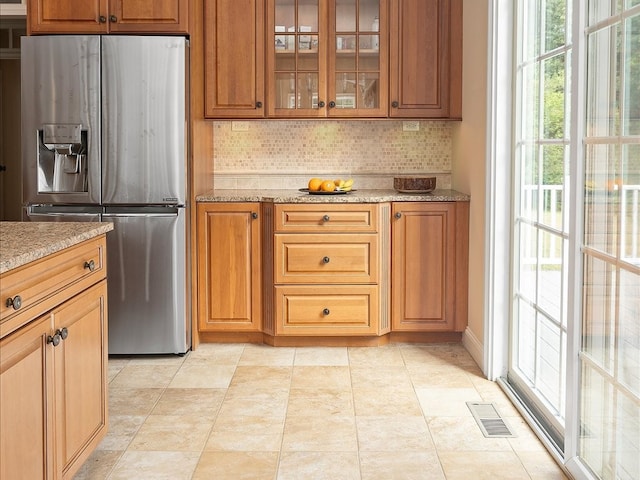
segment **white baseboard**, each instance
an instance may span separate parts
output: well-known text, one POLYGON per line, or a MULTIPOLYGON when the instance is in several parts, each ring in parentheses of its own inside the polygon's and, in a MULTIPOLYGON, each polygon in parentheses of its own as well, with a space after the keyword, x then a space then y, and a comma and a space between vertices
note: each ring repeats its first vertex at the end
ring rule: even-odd
POLYGON ((469 328, 468 326, 463 333, 462 338, 462 344, 472 357, 481 369, 484 371, 484 350, 483 345, 469 328))

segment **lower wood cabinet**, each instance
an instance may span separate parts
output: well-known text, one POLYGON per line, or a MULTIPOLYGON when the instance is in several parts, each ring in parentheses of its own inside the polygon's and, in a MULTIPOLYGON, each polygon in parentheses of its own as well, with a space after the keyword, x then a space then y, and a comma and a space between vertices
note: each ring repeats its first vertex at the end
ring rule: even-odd
POLYGON ((394 202, 392 208, 392 331, 458 332, 463 331, 467 323, 468 219, 468 202, 394 202))
POLYGON ((198 330, 202 332, 217 332, 260 331, 262 326, 261 317, 261 234, 260 203, 200 203, 197 207, 197 239, 198 261, 197 269, 198 287, 198 330))
POLYGON ((89 241, 3 276, 3 302, 7 291, 15 300, 17 291, 25 297, 24 310, 19 306, 14 314, 6 316, 2 324, 3 335, 0 341, 0 390, 2 397, 0 405, 0 479, 71 479, 106 434, 108 417, 107 398, 107 289, 104 237, 97 241, 89 241), (51 286, 49 296, 36 302, 29 302, 30 279, 46 276, 59 279, 57 289, 51 286), (89 270, 82 267, 96 248, 100 252, 89 270), (80 267, 65 266, 71 256, 80 267), (21 326, 11 327, 13 320, 20 320, 21 326), (42 265, 49 265, 51 270, 42 270, 42 265))

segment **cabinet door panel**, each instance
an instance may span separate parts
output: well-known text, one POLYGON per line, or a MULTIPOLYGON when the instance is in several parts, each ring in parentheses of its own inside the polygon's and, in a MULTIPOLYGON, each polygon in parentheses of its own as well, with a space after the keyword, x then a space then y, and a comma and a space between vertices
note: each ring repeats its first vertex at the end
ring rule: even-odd
POLYGON ((106 33, 108 29, 108 24, 106 20, 108 13, 108 0, 29 0, 28 11, 29 29, 30 33, 106 33), (100 16, 104 17, 104 22, 100 21, 100 16))
POLYGON ((260 267, 261 263, 260 240, 259 204, 198 204, 198 323, 200 331, 219 331, 223 330, 248 331, 259 331, 261 327, 260 314, 260 267))
POLYGON ((106 431, 107 423, 107 381, 106 308, 106 282, 103 281, 75 297, 53 311, 55 331, 66 329, 67 335, 54 350, 54 357, 56 384, 56 426, 57 465, 59 478, 77 470, 92 449, 84 449, 91 443, 96 444, 106 431))
POLYGON ((51 353, 51 348, 46 343, 47 336, 51 331, 51 318, 47 315, 0 341, 0 390, 2 397, 0 404, 0 479, 52 479, 52 460, 46 456, 51 454, 52 437, 53 429, 51 423, 53 402, 50 393, 52 371, 45 368, 49 363, 48 357, 51 353))
POLYGON ((442 331, 453 330, 455 326, 455 238, 455 204, 414 204, 400 203, 393 206, 394 220, 392 238, 393 257, 392 262, 392 330, 442 331), (395 217, 396 212, 400 214, 399 218, 395 217))
POLYGON ((188 0, 111 0, 109 12, 111 32, 188 32, 188 0))
POLYGON ((213 118, 236 117, 263 117, 265 113, 264 102, 264 2, 256 0, 205 0, 204 6, 205 66, 205 116, 213 118))

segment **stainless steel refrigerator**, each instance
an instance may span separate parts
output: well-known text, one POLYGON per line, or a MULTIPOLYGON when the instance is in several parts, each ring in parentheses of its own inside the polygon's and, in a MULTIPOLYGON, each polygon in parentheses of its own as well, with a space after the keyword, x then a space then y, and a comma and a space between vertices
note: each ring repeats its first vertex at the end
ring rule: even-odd
POLYGON ((84 36, 55 36, 22 37, 22 154, 25 221, 111 221, 115 230, 107 235, 108 283, 108 342, 110 354, 186 353, 191 344, 189 297, 187 286, 187 223, 186 206, 188 43, 184 37, 94 35, 84 36))

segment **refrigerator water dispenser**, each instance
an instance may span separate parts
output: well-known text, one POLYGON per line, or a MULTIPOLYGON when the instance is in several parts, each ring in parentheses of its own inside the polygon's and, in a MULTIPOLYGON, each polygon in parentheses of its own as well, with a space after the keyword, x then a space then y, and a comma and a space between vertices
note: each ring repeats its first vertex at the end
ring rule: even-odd
POLYGON ((38 192, 57 192, 61 193, 88 192, 86 151, 87 153, 88 131, 83 129, 80 124, 44 124, 42 129, 38 130, 38 192))

